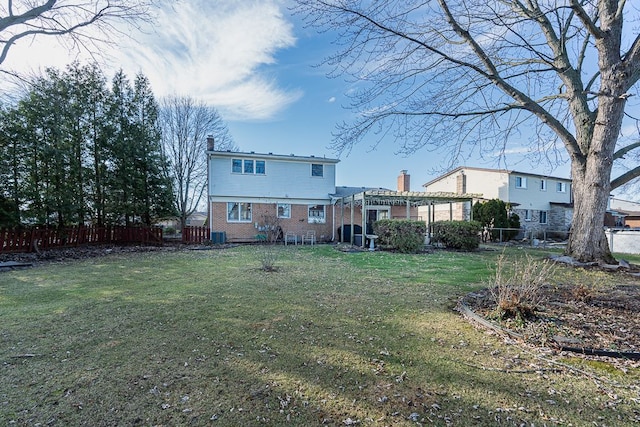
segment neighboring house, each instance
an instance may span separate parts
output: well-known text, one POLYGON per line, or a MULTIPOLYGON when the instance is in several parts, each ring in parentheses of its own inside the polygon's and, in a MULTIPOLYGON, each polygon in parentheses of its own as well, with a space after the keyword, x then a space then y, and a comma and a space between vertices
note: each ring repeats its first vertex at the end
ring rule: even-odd
MULTIPOLYGON (((513 212, 519 215, 522 228, 526 230, 544 230, 564 232, 568 231, 573 214, 571 180, 567 179, 510 170, 502 170, 467 167, 459 167, 423 185, 427 192, 447 191, 461 194, 468 193, 479 193, 483 195, 482 200, 499 199, 509 204, 513 212)), ((452 211, 454 219, 465 220, 470 218, 472 206, 468 203, 457 203, 452 206, 436 208, 436 219, 448 219, 452 211)))
POLYGON ((206 225, 207 216, 207 212, 195 212, 193 213, 187 217, 186 224, 184 225, 193 227, 196 226, 200 227, 206 225))
POLYGON ((640 203, 636 202, 619 199, 612 197, 609 200, 609 208, 607 214, 607 218, 608 222, 605 223, 606 226, 622 228, 622 227, 631 228, 640 228, 640 203))
POLYGON ((314 231, 317 241, 332 240, 334 223, 331 194, 335 193, 336 165, 340 160, 322 157, 250 153, 208 150, 210 225, 211 233, 224 233, 227 242, 247 242, 257 240, 267 226, 278 225, 284 233, 290 233, 301 236, 314 231))
MULTIPOLYGON (((207 212, 195 212, 188 216, 186 222, 186 226, 206 226, 207 212)), ((171 219, 166 219, 158 223, 158 225, 164 228, 170 227, 180 232, 180 218, 169 218, 171 219)))

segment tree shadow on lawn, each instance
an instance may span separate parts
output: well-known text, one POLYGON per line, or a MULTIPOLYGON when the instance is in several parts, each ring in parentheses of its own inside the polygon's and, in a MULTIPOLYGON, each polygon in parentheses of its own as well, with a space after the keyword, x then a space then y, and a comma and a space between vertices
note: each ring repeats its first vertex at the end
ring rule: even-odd
MULTIPOLYGON (((89 334, 76 337, 72 344, 78 353, 65 356, 62 345, 56 359, 36 358, 10 362, 10 369, 46 373, 43 381, 34 378, 31 385, 11 384, 31 397, 23 404, 35 405, 17 420, 24 422, 46 422, 54 419, 72 424, 90 423, 99 420, 107 424, 177 424, 206 425, 214 418, 220 425, 289 424, 369 425, 379 423, 387 425, 415 425, 416 421, 426 423, 464 425, 602 422, 597 418, 632 420, 634 415, 631 407, 606 396, 601 388, 588 379, 553 370, 517 349, 463 325, 462 335, 448 329, 459 320, 454 313, 440 312, 425 320, 425 328, 406 328, 402 325, 415 323, 415 316, 405 322, 401 316, 369 326, 354 318, 326 317, 319 322, 292 304, 286 312, 298 315, 278 315, 264 320, 208 317, 179 318, 171 322, 170 317, 132 319, 128 330, 112 330, 112 341, 95 343, 89 334), (136 334, 154 335, 154 341, 143 341, 135 348, 136 334), (379 339, 376 328, 386 329, 387 338, 379 339), (167 341, 173 337, 180 337, 180 342, 167 341), (481 363, 492 365, 482 370, 481 363), (518 365, 502 369, 508 363, 518 365)), ((181 309, 181 304, 170 303, 163 306, 168 314, 181 309)))

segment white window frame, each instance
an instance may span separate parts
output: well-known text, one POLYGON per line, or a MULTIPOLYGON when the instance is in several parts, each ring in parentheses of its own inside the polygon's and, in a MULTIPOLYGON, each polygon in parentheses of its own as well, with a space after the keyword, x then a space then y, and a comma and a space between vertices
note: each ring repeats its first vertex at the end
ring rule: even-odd
POLYGON ((244 202, 227 202, 227 222, 232 223, 248 223, 252 222, 252 204, 244 202), (235 206, 237 206, 237 215, 234 215, 235 218, 231 218, 231 214, 235 206))
POLYGON ((233 158, 231 163, 232 163, 232 174, 257 175, 266 175, 266 160, 257 160, 237 158, 233 158), (258 163, 262 163, 264 172, 257 172, 258 163), (245 165, 250 166, 251 172, 246 172, 245 165), (238 171, 234 162, 240 162, 238 171))
POLYGON ((316 204, 314 205, 308 205, 308 223, 322 223, 322 224, 326 223, 326 205, 316 204), (320 211, 319 207, 323 208, 322 209, 322 213, 317 215, 315 214, 312 215, 312 211, 318 212, 320 211))
POLYGON ((527 209, 526 209, 524 213, 524 221, 531 221, 531 210, 527 209))
POLYGON ((547 189, 547 183, 545 179, 541 179, 540 190, 542 191, 546 191, 547 189))
POLYGON ((548 224, 548 211, 541 210, 539 213, 539 223, 542 224, 548 224), (543 220, 544 217, 544 222, 543 220))
POLYGON ((515 176, 515 188, 527 189, 527 178, 522 176, 515 176))
POLYGON ((324 164, 318 163, 312 163, 311 166, 311 176, 314 177, 319 178, 323 178, 324 176, 324 164), (315 173, 314 168, 314 167, 318 168, 319 166, 320 174, 315 173))
POLYGON ((556 185, 556 191, 560 193, 566 193, 566 183, 564 182, 557 182, 556 185))
POLYGON ((277 218, 287 218, 285 219, 291 218, 291 204, 285 203, 278 203, 277 206, 277 218), (283 212, 281 216, 281 206, 283 212))

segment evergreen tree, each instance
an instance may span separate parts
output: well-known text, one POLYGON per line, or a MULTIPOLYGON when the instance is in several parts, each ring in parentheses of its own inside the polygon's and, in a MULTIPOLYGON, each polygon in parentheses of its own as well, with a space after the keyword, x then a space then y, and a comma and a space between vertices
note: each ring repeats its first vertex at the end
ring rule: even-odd
POLYGON ((156 220, 174 215, 172 187, 171 181, 164 173, 164 159, 162 155, 161 134, 158 121, 159 113, 159 107, 152 92, 148 79, 143 74, 138 74, 134 80, 133 114, 132 131, 134 135, 135 166, 136 182, 135 192, 136 210, 143 224, 150 225, 156 220))

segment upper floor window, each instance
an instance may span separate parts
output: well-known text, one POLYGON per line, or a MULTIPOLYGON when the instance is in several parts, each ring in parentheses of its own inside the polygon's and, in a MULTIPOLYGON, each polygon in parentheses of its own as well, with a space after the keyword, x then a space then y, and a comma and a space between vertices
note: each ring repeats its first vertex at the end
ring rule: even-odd
POLYGON ((556 188, 557 192, 566 192, 566 183, 562 182, 558 182, 556 185, 556 188))
POLYGON ((312 164, 311 167, 311 176, 314 177, 323 177, 323 164, 312 164))
POLYGON ((309 205, 308 210, 308 223, 325 223, 325 205, 309 205))
POLYGON ((527 188, 527 179, 526 177, 516 176, 515 179, 515 187, 518 188, 527 188))
POLYGON ((244 164, 243 171, 244 174, 253 174, 254 172, 254 161, 252 160, 244 160, 244 164))
POLYGON ((228 222, 252 222, 252 207, 251 203, 247 203, 229 202, 227 205, 227 218, 228 222))
POLYGON ((277 208, 277 217, 280 218, 290 218, 291 216, 291 206, 290 204, 278 203, 277 208))
POLYGON ((232 173, 249 174, 264 175, 266 172, 266 162, 263 160, 236 159, 232 159, 232 173))
POLYGON ((540 184, 540 190, 542 191, 546 191, 547 187, 546 185, 546 181, 545 179, 541 179, 540 184))
POLYGON ((242 160, 240 159, 232 159, 232 173, 242 173, 242 160))

